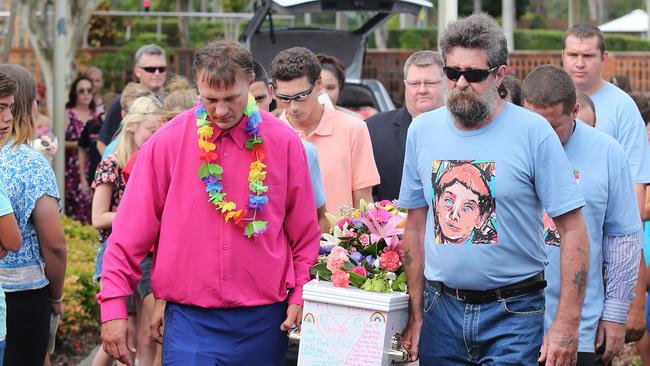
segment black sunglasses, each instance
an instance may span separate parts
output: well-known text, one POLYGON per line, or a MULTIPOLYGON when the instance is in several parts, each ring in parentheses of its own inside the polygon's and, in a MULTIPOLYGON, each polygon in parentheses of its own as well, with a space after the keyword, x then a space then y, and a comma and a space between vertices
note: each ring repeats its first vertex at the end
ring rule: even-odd
POLYGON ((276 93, 276 95, 277 99, 284 103, 289 103, 293 100, 300 101, 304 101, 313 91, 315 87, 316 83, 315 81, 310 88, 302 92, 296 94, 292 96, 289 96, 281 94, 276 93))
POLYGON ((155 73, 157 70, 159 73, 163 73, 166 72, 167 68, 166 66, 150 67, 145 67, 137 66, 146 72, 151 73, 155 73))
POLYGON ((469 82, 474 83, 484 81, 489 75, 489 74, 496 70, 500 66, 496 66, 488 69, 474 69, 460 70, 456 68, 452 67, 444 66, 443 70, 448 80, 458 81, 462 75, 468 83, 469 82))

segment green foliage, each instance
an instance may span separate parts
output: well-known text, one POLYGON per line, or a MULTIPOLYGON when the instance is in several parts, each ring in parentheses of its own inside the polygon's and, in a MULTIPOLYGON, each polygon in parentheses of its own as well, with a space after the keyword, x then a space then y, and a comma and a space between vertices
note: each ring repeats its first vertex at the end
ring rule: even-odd
MULTIPOLYGON (((514 33, 515 49, 520 50, 561 50, 562 44, 562 39, 564 32, 559 30, 535 29, 517 29, 514 33)), ((397 49, 436 49, 437 41, 437 30, 434 28, 418 29, 389 30, 387 42, 387 47, 397 49)), ((608 51, 650 51, 650 41, 635 36, 611 34, 606 34, 606 40, 608 51)), ((374 37, 370 37, 369 48, 376 47, 374 37)))
POLYGON ((67 268, 64 286, 64 314, 61 320, 57 334, 57 346, 61 352, 73 351, 85 333, 98 333, 99 319, 99 307, 95 297, 99 289, 99 283, 92 280, 95 269, 95 260, 97 252, 96 241, 97 243, 97 231, 90 226, 86 226, 74 220, 63 216, 62 220, 67 243, 67 268))
MULTIPOLYGON (((482 11, 491 15, 494 17, 502 16, 502 1, 488 1, 482 0, 482 11)), ((458 3, 458 12, 459 16, 467 16, 471 15, 474 11, 474 0, 459 0, 458 3)), ((521 16, 527 8, 531 0, 515 0, 516 10, 516 16, 517 18, 521 16)))
POLYGON ((515 49, 522 50, 561 50, 563 31, 539 29, 533 30, 519 29, 514 32, 515 49))
POLYGON ((249 0, 222 0, 222 5, 225 12, 245 12, 248 10, 249 0))
MULTIPOLYGON (((120 47, 116 50, 112 50, 101 54, 92 59, 85 62, 86 66, 96 66, 102 70, 106 89, 112 86, 117 90, 122 90, 127 82, 132 79, 131 74, 133 66, 133 58, 137 49, 144 45, 155 43, 166 49, 166 41, 167 36, 163 34, 161 42, 157 40, 156 34, 150 33, 140 33, 128 43, 120 47)), ((168 56, 171 54, 169 49, 166 50, 168 56)))
MULTIPOLYGON (((387 48, 418 49, 433 49, 437 48, 437 28, 426 28, 422 29, 418 28, 403 29, 405 30, 393 29, 389 29, 386 44, 387 48)), ((368 47, 371 48, 375 48, 376 44, 374 34, 371 34, 369 38, 368 47)))
MULTIPOLYGON (((89 27, 88 34, 88 42, 91 46, 96 47, 104 45, 114 44, 115 38, 117 35, 117 20, 115 17, 107 16, 91 16, 88 26, 89 27)), ((110 1, 106 0, 99 5, 96 10, 106 11, 110 9, 110 1)))
POLYGON ((530 29, 548 29, 548 26, 546 21, 545 18, 538 14, 528 11, 521 16, 520 20, 530 23, 529 28, 530 29))

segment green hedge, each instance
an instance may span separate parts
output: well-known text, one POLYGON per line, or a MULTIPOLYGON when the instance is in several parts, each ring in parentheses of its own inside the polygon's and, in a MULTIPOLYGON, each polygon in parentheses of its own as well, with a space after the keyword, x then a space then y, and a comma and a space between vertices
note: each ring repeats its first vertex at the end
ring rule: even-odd
MULTIPOLYGON (((559 30, 530 29, 519 29, 514 31, 515 49, 520 50, 560 50, 564 32, 559 30)), ((387 45, 388 48, 416 49, 435 49, 437 45, 437 29, 433 28, 417 29, 389 30, 388 34, 387 45)), ((650 41, 633 36, 613 34, 607 34, 606 39, 607 47, 609 51, 650 51, 650 41)), ((369 47, 372 48, 376 47, 373 34, 370 38, 369 47)))
MULTIPOLYGON (((224 36, 224 26, 223 21, 219 20, 215 21, 209 20, 190 20, 188 26, 190 37, 190 47, 196 48, 201 46, 211 39, 224 36)), ((161 33, 167 37, 163 45, 171 47, 180 47, 180 36, 177 19, 161 19, 161 33)), ((141 19, 134 23, 132 30, 132 34, 136 36, 143 34, 155 34, 157 29, 157 19, 141 19)), ((240 29, 243 33, 245 26, 245 22, 241 22, 240 29)))
POLYGON ((64 313, 59 326, 56 345, 57 353, 74 353, 80 351, 79 344, 99 334, 99 307, 95 297, 99 289, 99 283, 92 280, 95 269, 95 261, 98 247, 94 244, 98 241, 97 231, 90 226, 86 226, 76 221, 66 217, 61 217, 67 242, 67 267, 64 285, 64 313))

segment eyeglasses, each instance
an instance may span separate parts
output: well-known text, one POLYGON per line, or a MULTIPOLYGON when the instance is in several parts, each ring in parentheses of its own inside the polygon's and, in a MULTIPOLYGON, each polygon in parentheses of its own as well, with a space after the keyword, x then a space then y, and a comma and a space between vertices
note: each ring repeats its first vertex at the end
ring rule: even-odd
POLYGON ((137 66, 143 70, 148 73, 155 73, 157 70, 159 73, 163 73, 166 72, 167 68, 166 66, 149 67, 145 67, 137 66))
POLYGON ((306 100, 306 99, 313 91, 315 87, 316 83, 317 82, 314 82, 309 89, 291 96, 289 96, 277 93, 276 94, 277 99, 284 103, 289 103, 293 100, 299 101, 300 102, 306 100))
POLYGON ((92 88, 81 88, 77 90, 77 94, 91 94, 92 92, 92 88))
POLYGON ((415 89, 419 89, 423 84, 426 89, 430 89, 441 82, 441 80, 435 81, 411 81, 405 80, 405 83, 410 87, 415 89))
POLYGON ((460 70, 456 68, 452 67, 444 66, 443 70, 445 74, 448 79, 454 81, 458 81, 462 75, 467 82, 475 83, 480 82, 486 79, 489 75, 491 73, 496 70, 500 66, 495 66, 491 68, 487 69, 474 69, 460 70))

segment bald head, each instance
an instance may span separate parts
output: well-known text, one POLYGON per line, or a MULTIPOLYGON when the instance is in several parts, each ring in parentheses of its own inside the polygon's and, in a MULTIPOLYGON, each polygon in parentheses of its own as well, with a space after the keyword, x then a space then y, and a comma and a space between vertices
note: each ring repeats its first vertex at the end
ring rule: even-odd
POLYGON ((86 72, 86 77, 91 81, 93 88, 93 94, 96 95, 103 87, 104 82, 103 81, 103 72, 98 68, 93 66, 93 67, 88 68, 86 72))

